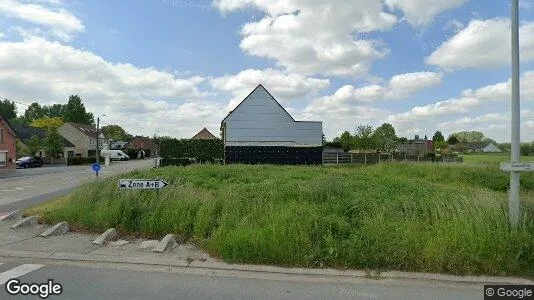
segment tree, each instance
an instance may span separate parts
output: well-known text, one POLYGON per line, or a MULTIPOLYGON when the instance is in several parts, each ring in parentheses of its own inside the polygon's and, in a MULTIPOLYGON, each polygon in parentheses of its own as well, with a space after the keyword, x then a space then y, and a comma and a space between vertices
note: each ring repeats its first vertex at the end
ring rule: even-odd
POLYGON ((354 136, 354 145, 359 149, 369 150, 373 150, 377 148, 376 146, 376 142, 373 137, 374 130, 373 130, 372 126, 368 125, 359 125, 356 130, 356 132, 354 136))
POLYGON ((400 137, 397 139, 397 143, 401 144, 405 144, 408 143, 408 138, 404 137, 400 137))
POLYGON ((36 119, 31 123, 31 126, 42 128, 48 131, 49 130, 54 130, 60 127, 64 123, 62 118, 60 117, 46 117, 42 118, 36 119))
POLYGON ((112 140, 117 141, 123 141, 127 139, 127 135, 128 135, 124 129, 121 126, 117 125, 109 125, 101 127, 101 130, 105 137, 112 140))
POLYGON ((384 123, 375 130, 373 134, 373 139, 377 144, 379 150, 387 151, 391 151, 395 149, 397 145, 397 138, 395 130, 392 125, 388 123, 384 123))
POLYGON ((441 140, 443 141, 438 141, 440 140, 436 141, 435 140, 434 147, 436 149, 440 149, 442 150, 447 148, 448 146, 448 145, 447 141, 441 140))
POLYGON ((46 151, 47 155, 49 155, 52 159, 57 156, 63 152, 63 143, 62 136, 54 129, 47 131, 46 135, 43 142, 43 145, 46 151))
POLYGON ((425 133, 424 140, 424 141, 428 141, 428 138, 426 134, 425 133))
POLYGON ((6 99, 2 101, 0 101, 0 116, 1 116, 8 120, 15 119, 17 116, 17 109, 15 103, 6 99))
POLYGON ((71 122, 85 124, 89 124, 89 125, 94 123, 94 117, 92 113, 88 113, 80 97, 76 95, 70 95, 69 100, 64 109, 64 113, 63 118, 65 122, 71 122))
POLYGON ((38 136, 34 135, 25 143, 28 148, 28 151, 32 157, 35 153, 43 148, 43 141, 38 136))
POLYGON ((42 107, 43 115, 47 117, 53 118, 54 117, 59 117, 64 118, 65 114, 65 109, 66 105, 62 104, 53 104, 49 106, 46 106, 46 105, 42 107))
POLYGON ((484 134, 482 132, 474 131, 464 131, 460 132, 451 134, 456 137, 460 143, 477 143, 482 142, 484 138, 484 134))
POLYGON ((352 148, 353 142, 353 136, 347 131, 346 131, 342 133, 339 139, 339 141, 341 144, 342 148, 346 150, 350 150, 352 148))
POLYGON ((447 139, 447 143, 450 145, 455 145, 459 143, 459 139, 456 136, 452 135, 447 139))
POLYGON ((432 139, 432 141, 436 142, 440 142, 445 141, 445 139, 443 135, 440 131, 436 131, 432 139))
POLYGON ((326 137, 324 133, 322 133, 322 145, 324 146, 327 142, 327 141, 326 137))
POLYGON ((34 102, 30 104, 30 106, 25 110, 24 115, 25 121, 29 124, 33 122, 34 120, 39 119, 44 117, 44 115, 42 107, 36 102, 34 102))

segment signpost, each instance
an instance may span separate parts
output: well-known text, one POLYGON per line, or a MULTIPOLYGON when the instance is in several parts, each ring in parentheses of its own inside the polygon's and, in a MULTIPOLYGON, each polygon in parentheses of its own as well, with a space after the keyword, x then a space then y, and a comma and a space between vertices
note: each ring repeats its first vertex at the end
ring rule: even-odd
POLYGON ((506 171, 525 172, 534 172, 534 162, 527 162, 523 163, 501 163, 500 168, 502 171, 506 171))
POLYGON ((95 162, 92 166, 93 171, 96 173, 96 177, 98 177, 99 172, 101 169, 101 168, 100 164, 96 163, 95 162))
POLYGON ((119 189, 161 189, 168 185, 168 183, 162 180, 156 179, 120 179, 119 182, 119 189))

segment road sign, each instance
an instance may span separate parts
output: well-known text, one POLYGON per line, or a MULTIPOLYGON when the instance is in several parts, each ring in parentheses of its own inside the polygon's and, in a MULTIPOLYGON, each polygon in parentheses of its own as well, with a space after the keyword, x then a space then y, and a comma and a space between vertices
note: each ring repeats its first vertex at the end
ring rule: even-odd
POLYGON ((97 173, 101 170, 101 168, 100 164, 96 163, 95 162, 92 166, 93 171, 97 173))
POLYGON ((534 170, 534 162, 527 162, 523 163, 501 163, 499 168, 503 171, 510 171, 529 172, 533 172, 534 170))
POLYGON ((119 189, 160 189, 168 185, 168 183, 162 180, 156 179, 120 179, 119 182, 119 189))

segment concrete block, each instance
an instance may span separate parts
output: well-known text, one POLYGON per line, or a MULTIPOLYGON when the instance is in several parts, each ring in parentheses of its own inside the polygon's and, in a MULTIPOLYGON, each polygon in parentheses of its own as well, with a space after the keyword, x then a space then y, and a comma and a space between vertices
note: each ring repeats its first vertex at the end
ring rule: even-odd
POLYGON ((28 217, 19 221, 10 227, 14 229, 25 226, 30 226, 37 225, 37 221, 38 221, 36 216, 31 216, 29 217, 28 217))
POLYGON ((162 253, 168 251, 177 246, 177 245, 174 234, 167 234, 156 246, 152 251, 162 253))
POLYGON ((46 237, 50 236, 63 234, 69 231, 68 223, 66 222, 61 222, 57 224, 43 232, 40 236, 42 237, 46 237))
POLYGON ((5 213, 0 215, 0 221, 6 220, 19 219, 21 216, 21 212, 20 210, 16 210, 8 213, 5 213))
POLYGON ((93 244, 102 245, 107 242, 111 242, 116 240, 118 236, 116 231, 115 228, 111 228, 107 230, 101 235, 92 242, 93 244))
POLYGON ((109 245, 114 246, 121 246, 125 245, 129 243, 129 241, 123 240, 116 240, 118 241, 110 242, 109 245))
POLYGON ((139 248, 144 249, 152 249, 156 247, 156 245, 160 242, 157 240, 147 240, 140 243, 139 248))

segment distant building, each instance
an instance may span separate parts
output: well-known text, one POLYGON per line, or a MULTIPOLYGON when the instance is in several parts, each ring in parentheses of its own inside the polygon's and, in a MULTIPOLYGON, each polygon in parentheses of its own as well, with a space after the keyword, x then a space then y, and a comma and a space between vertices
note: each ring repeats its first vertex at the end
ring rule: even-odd
POLYGON ((147 156, 156 156, 159 151, 159 147, 158 146, 154 141, 154 140, 148 137, 140 136, 136 136, 126 145, 126 149, 133 150, 141 150, 145 151, 149 150, 150 151, 150 155, 147 152, 147 156))
POLYGON ((222 120, 221 129, 225 150, 225 163, 294 164, 322 164, 322 122, 296 121, 262 85, 258 85, 241 103, 222 120))
POLYGON ((121 141, 111 141, 110 144, 110 149, 116 150, 120 150, 125 148, 128 143, 129 142, 121 141))
POLYGON ((217 139, 217 137, 213 135, 210 131, 207 130, 207 128, 203 128, 202 130, 195 135, 192 139, 217 139))
POLYGON ((417 134, 414 139, 410 140, 406 143, 398 145, 397 150, 399 153, 413 155, 424 155, 434 151, 434 144, 432 140, 424 139, 420 139, 417 134))
POLYGON ((9 169, 13 169, 17 167, 15 163, 16 159, 16 143, 17 135, 15 131, 9 122, 4 118, 0 115, 0 170, 9 169))
POLYGON ((59 134, 75 145, 75 149, 76 155, 80 155, 84 157, 88 157, 96 155, 97 145, 97 139, 99 139, 99 148, 102 149, 102 145, 107 144, 109 141, 101 132, 99 136, 97 129, 94 126, 85 124, 74 123, 68 122, 59 127, 58 130, 59 134))
MULTIPOLYGON (((20 148, 27 150, 29 149, 27 145, 33 136, 37 136, 42 142, 46 136, 46 132, 44 129, 21 124, 12 125, 17 134, 20 148)), ((64 148, 63 157, 73 157, 75 154, 75 145, 66 139, 67 138, 62 137, 63 147, 64 148)), ((31 156, 47 157, 45 149, 39 149, 37 153, 30 153, 31 156)))
POLYGON ((457 152, 469 152, 492 153, 498 153, 502 152, 502 150, 492 142, 481 142, 479 143, 460 143, 455 145, 451 145, 449 146, 449 150, 457 152))

